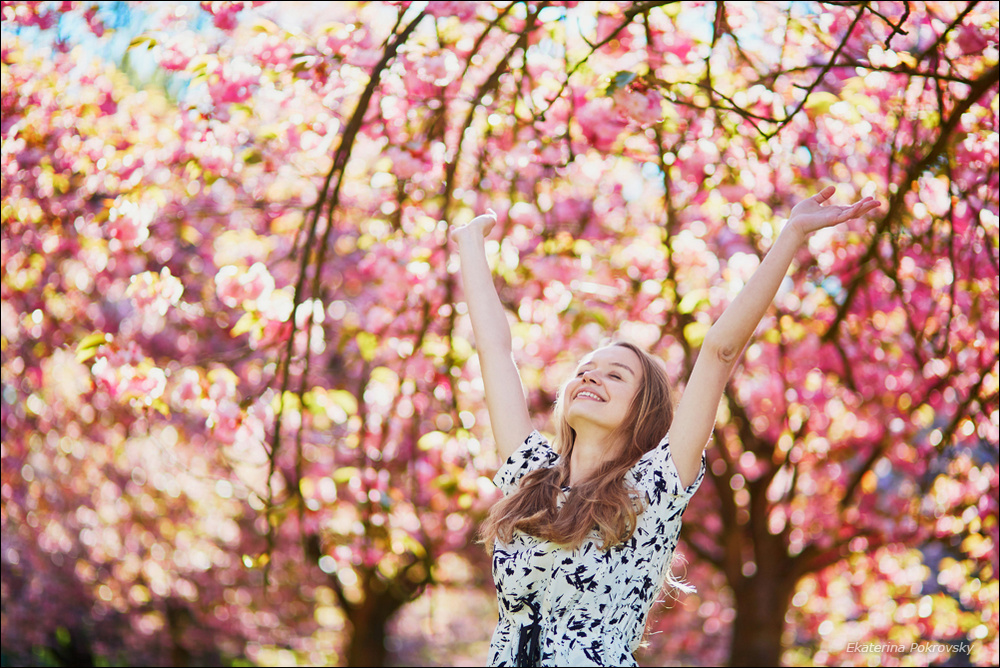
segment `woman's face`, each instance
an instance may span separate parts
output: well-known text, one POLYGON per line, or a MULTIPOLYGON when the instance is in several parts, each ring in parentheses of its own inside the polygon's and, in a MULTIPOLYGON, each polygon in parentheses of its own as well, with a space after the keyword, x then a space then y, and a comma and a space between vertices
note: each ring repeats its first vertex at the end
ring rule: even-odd
POLYGON ((577 369, 575 377, 566 385, 563 398, 564 412, 569 425, 577 431, 586 423, 612 430, 618 427, 626 417, 630 405, 643 380, 640 361, 634 351, 622 346, 609 346, 594 351, 583 358, 577 369))

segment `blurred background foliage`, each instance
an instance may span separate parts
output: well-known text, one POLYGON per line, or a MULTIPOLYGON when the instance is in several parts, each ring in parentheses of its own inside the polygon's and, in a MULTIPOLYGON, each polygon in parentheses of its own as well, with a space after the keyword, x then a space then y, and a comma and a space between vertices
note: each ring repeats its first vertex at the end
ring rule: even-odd
POLYGON ((497 614, 489 564, 474 534, 493 499, 496 462, 474 346, 446 230, 492 206, 500 220, 489 247, 533 413, 544 431, 559 383, 578 358, 612 334, 633 340, 664 358, 681 392, 706 329, 759 264, 793 203, 834 182, 840 202, 871 194, 885 200, 880 217, 815 236, 799 258, 725 394, 704 484, 687 512, 677 572, 698 589, 656 606, 642 665, 995 665, 998 661, 998 107, 998 17, 995 3, 979 2, 531 2, 2 2, 2 89, 2 648, 4 665, 482 665, 497 614))

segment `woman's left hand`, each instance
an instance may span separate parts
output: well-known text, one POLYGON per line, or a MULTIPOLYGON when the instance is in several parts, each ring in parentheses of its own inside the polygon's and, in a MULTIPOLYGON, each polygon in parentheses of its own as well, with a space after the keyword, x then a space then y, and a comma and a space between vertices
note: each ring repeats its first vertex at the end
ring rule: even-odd
POLYGON ((836 190, 835 186, 828 186, 815 195, 799 203, 792 209, 789 219, 788 226, 798 232, 804 238, 815 231, 867 215, 879 207, 880 203, 872 197, 867 197, 849 206, 842 206, 827 204, 828 200, 832 197, 836 190))

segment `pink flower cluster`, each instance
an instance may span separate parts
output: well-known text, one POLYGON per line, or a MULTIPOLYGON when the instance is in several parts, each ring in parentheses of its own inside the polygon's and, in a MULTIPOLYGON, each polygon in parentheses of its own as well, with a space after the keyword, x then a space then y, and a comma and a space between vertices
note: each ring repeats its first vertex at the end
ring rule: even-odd
POLYGON ((160 43, 159 58, 159 64, 163 69, 171 71, 181 71, 185 69, 191 60, 199 51, 199 46, 196 42, 194 34, 190 31, 185 31, 178 34, 167 37, 160 43))
POLYGON ((426 170, 427 167, 426 162, 412 151, 404 148, 396 148, 394 147, 387 152, 393 163, 392 172, 399 180, 408 180, 426 170))
POLYGON ((439 18, 453 16, 462 21, 466 21, 472 19, 476 16, 478 3, 462 1, 432 1, 427 3, 426 13, 439 18))
POLYGON ((187 410, 191 409, 201 400, 204 395, 201 383, 201 378, 198 372, 194 369, 186 368, 179 375, 178 379, 174 384, 174 388, 171 394, 171 401, 176 407, 187 410))
POLYGON ((261 71, 259 67, 243 59, 234 59, 223 62, 208 76, 208 87, 212 100, 218 105, 224 105, 243 102, 250 98, 254 89, 258 86, 261 75, 261 71))
POLYGON ((164 316, 170 307, 177 304, 184 291, 181 281, 172 275, 169 268, 165 267, 158 273, 148 271, 132 276, 126 293, 133 301, 137 309, 142 313, 153 315, 164 316))
POLYGON ((654 89, 640 90, 637 86, 618 89, 612 96, 615 103, 625 115, 643 126, 658 122, 663 118, 663 99, 660 93, 654 89))
POLYGON ((264 3, 260 2, 211 0, 213 1, 202 1, 200 4, 201 8, 213 16, 213 22, 215 26, 223 30, 231 30, 237 26, 237 16, 240 11, 249 7, 255 7, 264 3))
MULTIPOLYGON (((249 342, 252 349, 258 349, 261 345, 282 340, 287 337, 290 331, 289 319, 292 313, 292 298, 289 289, 275 289, 274 279, 264 265, 258 262, 248 269, 234 265, 228 265, 219 270, 215 279, 217 296, 226 306, 234 308, 241 307, 247 312, 243 317, 249 319, 251 325, 233 332, 234 337, 242 332, 250 332, 249 342)), ((240 327, 247 321, 241 320, 240 327)))
POLYGON ((166 385, 166 376, 162 369, 155 366, 141 351, 135 342, 130 342, 123 347, 106 344, 100 347, 92 370, 97 386, 105 389, 113 399, 121 401, 131 399, 139 400, 147 405, 162 395, 166 385))
POLYGON ((243 304, 248 301, 265 301, 274 289, 275 283, 267 268, 262 263, 258 262, 247 268, 231 265, 224 266, 217 273, 215 279, 217 296, 226 306, 234 308, 243 304))
POLYGON ((317 46, 322 54, 332 56, 359 68, 368 68, 378 62, 382 54, 381 49, 368 30, 350 25, 329 31, 317 40, 317 46))
POLYGON ((435 55, 421 58, 418 67, 418 76, 425 81, 438 85, 445 85, 458 74, 461 68, 459 61, 453 52, 445 50, 435 55))
POLYGON ((108 224, 109 238, 117 240, 126 248, 134 248, 140 246, 149 236, 149 226, 156 214, 156 207, 149 202, 137 203, 118 196, 109 212, 108 224))
POLYGON ((585 137, 591 145, 600 151, 610 151, 627 124, 619 112, 614 106, 611 98, 599 97, 589 101, 576 112, 576 119, 585 137))

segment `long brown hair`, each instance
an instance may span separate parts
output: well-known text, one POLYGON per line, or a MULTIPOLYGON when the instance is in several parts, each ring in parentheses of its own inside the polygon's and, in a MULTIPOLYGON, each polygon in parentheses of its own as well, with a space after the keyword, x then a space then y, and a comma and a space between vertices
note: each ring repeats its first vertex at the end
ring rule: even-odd
POLYGON ((575 432, 569 425, 563 411, 564 386, 560 391, 555 414, 558 433, 554 445, 561 456, 559 465, 534 471, 524 476, 517 490, 493 506, 479 533, 491 552, 495 539, 509 543, 515 529, 572 548, 578 547, 596 526, 601 540, 601 548, 606 550, 629 539, 635 530, 638 514, 643 510, 633 502, 624 480, 625 475, 645 453, 653 449, 668 432, 673 416, 673 405, 668 377, 663 362, 632 343, 619 341, 611 345, 628 348, 639 357, 642 370, 642 381, 622 422, 614 433, 610 451, 614 453, 590 478, 572 488, 562 507, 557 504, 558 496, 570 478, 569 464, 575 441, 575 432))

